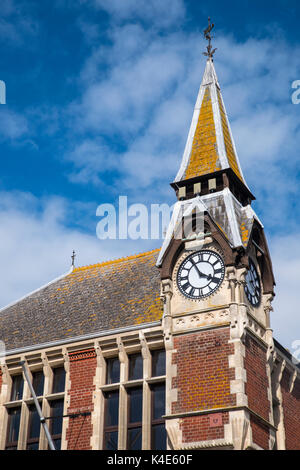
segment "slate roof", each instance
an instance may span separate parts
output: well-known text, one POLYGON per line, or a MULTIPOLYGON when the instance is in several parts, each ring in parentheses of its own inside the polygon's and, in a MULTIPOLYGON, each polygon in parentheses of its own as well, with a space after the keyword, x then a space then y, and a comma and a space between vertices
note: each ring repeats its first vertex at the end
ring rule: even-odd
POLYGON ((45 286, 17 302, 5 308, 0 311, 0 340, 4 341, 7 350, 54 341, 107 330, 157 321, 161 319, 163 311, 160 296, 160 280, 159 271, 155 265, 159 249, 126 258, 74 269, 71 273, 45 286))

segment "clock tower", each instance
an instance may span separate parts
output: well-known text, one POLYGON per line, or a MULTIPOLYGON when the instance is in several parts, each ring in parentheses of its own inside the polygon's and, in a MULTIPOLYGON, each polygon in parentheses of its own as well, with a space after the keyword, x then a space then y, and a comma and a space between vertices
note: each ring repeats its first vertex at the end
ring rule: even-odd
POLYGON ((267 449, 280 448, 280 439, 276 441, 276 432, 280 419, 272 401, 272 357, 274 345, 270 321, 271 302, 274 296, 274 280, 271 260, 262 224, 251 205, 254 197, 246 183, 238 157, 212 57, 213 53, 208 46, 207 63, 197 99, 181 165, 172 186, 178 199, 168 231, 157 261, 161 274, 161 294, 164 304, 163 326, 167 358, 167 389, 166 424, 170 448, 201 449, 267 449))

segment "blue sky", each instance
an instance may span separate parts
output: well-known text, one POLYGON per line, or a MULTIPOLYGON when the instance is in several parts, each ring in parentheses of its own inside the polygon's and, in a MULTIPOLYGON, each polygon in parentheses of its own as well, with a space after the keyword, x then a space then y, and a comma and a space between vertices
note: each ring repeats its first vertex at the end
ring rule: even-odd
POLYGON ((7 105, 0 105, 0 211, 1 307, 68 270, 72 251, 76 249, 79 266, 159 247, 159 241, 99 241, 96 237, 96 207, 103 202, 116 203, 119 194, 128 196, 130 202, 155 203, 174 203, 174 196, 169 184, 176 175, 182 155, 195 101, 205 65, 203 32, 209 14, 216 25, 214 42, 217 48, 215 64, 245 177, 257 200, 253 206, 264 223, 272 254, 277 284, 273 324, 276 337, 288 347, 300 337, 298 294, 300 281, 299 224, 299 187, 300 107, 291 103, 292 81, 300 79, 300 40, 298 30, 300 7, 296 1, 256 1, 133 0, 0 0, 0 79, 5 81, 7 89, 7 105))

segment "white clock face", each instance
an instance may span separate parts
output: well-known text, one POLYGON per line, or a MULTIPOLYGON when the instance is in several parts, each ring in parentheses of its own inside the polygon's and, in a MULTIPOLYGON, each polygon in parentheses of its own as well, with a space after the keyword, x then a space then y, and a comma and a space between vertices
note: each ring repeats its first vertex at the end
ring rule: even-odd
POLYGON ((246 276, 245 280, 246 282, 245 289, 245 293, 249 302, 255 307, 256 307, 260 304, 261 298, 261 287, 258 273, 254 264, 250 258, 249 260, 249 269, 246 276))
POLYGON ((180 266, 177 275, 177 284, 182 294, 191 299, 201 299, 207 297, 217 290, 224 279, 225 271, 225 266, 223 260, 219 254, 213 251, 207 250, 203 250, 192 254, 185 259, 180 266))

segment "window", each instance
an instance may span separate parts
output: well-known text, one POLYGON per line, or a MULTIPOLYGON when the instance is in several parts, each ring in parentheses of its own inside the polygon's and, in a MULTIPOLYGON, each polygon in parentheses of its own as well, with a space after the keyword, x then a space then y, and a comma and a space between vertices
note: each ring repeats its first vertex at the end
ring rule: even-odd
POLYGON ((165 413, 165 383, 155 384, 151 386, 151 396, 152 400, 151 415, 151 449, 156 450, 162 450, 166 449, 166 437, 165 422, 162 417, 165 413))
POLYGON ((142 379, 143 377, 143 359, 141 354, 133 354, 129 356, 129 374, 128 379, 131 380, 135 380, 142 379))
POLYGON ((56 451, 61 449, 61 440, 63 420, 64 399, 59 399, 57 400, 49 401, 50 405, 50 414, 49 427, 49 431, 51 435, 56 451))
POLYGON ((8 409, 8 428, 7 432, 6 449, 9 450, 17 450, 19 432, 20 424, 21 411, 21 407, 20 406, 16 408, 12 408, 8 409))
POLYGON ((106 360, 106 384, 119 383, 120 381, 120 363, 118 358, 110 358, 106 360))
POLYGON ((29 408, 29 419, 28 423, 27 444, 26 449, 29 450, 38 450, 39 446, 40 429, 41 427, 40 418, 35 406, 36 405, 30 405, 29 408))
POLYGON ((105 402, 105 412, 104 435, 104 449, 109 450, 118 450, 118 425, 119 417, 118 419, 119 409, 119 390, 115 391, 107 392, 104 394, 105 402))
MULTIPOLYGON (((166 449, 165 414, 165 388, 166 358, 164 349, 154 349, 143 356, 140 352, 128 354, 127 358, 122 365, 124 372, 120 378, 120 363, 118 357, 111 357, 105 358, 106 368, 106 373, 103 379, 104 383, 101 387, 103 399, 104 412, 103 435, 103 450, 117 450, 166 449)), ((126 337, 131 349, 133 343, 126 337)))
POLYGON ((23 377, 20 373, 20 375, 16 375, 12 377, 12 382, 11 397, 11 401, 14 401, 21 400, 23 396, 23 392, 24 382, 23 377))
POLYGON ((142 447, 142 415, 143 395, 143 391, 141 386, 137 388, 132 388, 128 389, 128 416, 127 445, 127 449, 132 450, 140 450, 142 447))
POLYGON ((59 393, 64 392, 65 388, 65 371, 64 367, 58 367, 53 369, 53 382, 52 393, 59 393))
POLYGON ((32 373, 32 382, 33 388, 37 397, 41 396, 43 395, 44 387, 44 376, 43 371, 37 371, 32 373))
MULTIPOLYGON (((21 450, 35 450, 42 449, 46 451, 48 444, 46 439, 40 439, 42 426, 41 427, 40 418, 33 401, 28 383, 24 381, 22 374, 11 375, 11 386, 8 392, 9 401, 5 403, 7 420, 5 449, 12 450, 19 448, 21 450)), ((31 382, 34 390, 44 414, 47 419, 47 423, 55 445, 57 449, 61 449, 61 443, 65 390, 65 370, 63 366, 56 367, 52 369, 53 375, 52 385, 46 382, 42 363, 39 364, 40 370, 31 370, 31 382)), ((34 369, 38 366, 35 362, 34 369)))
POLYGON ((163 350, 153 350, 151 356, 152 354, 152 375, 153 377, 160 376, 164 376, 166 372, 165 359, 165 351, 163 350))

